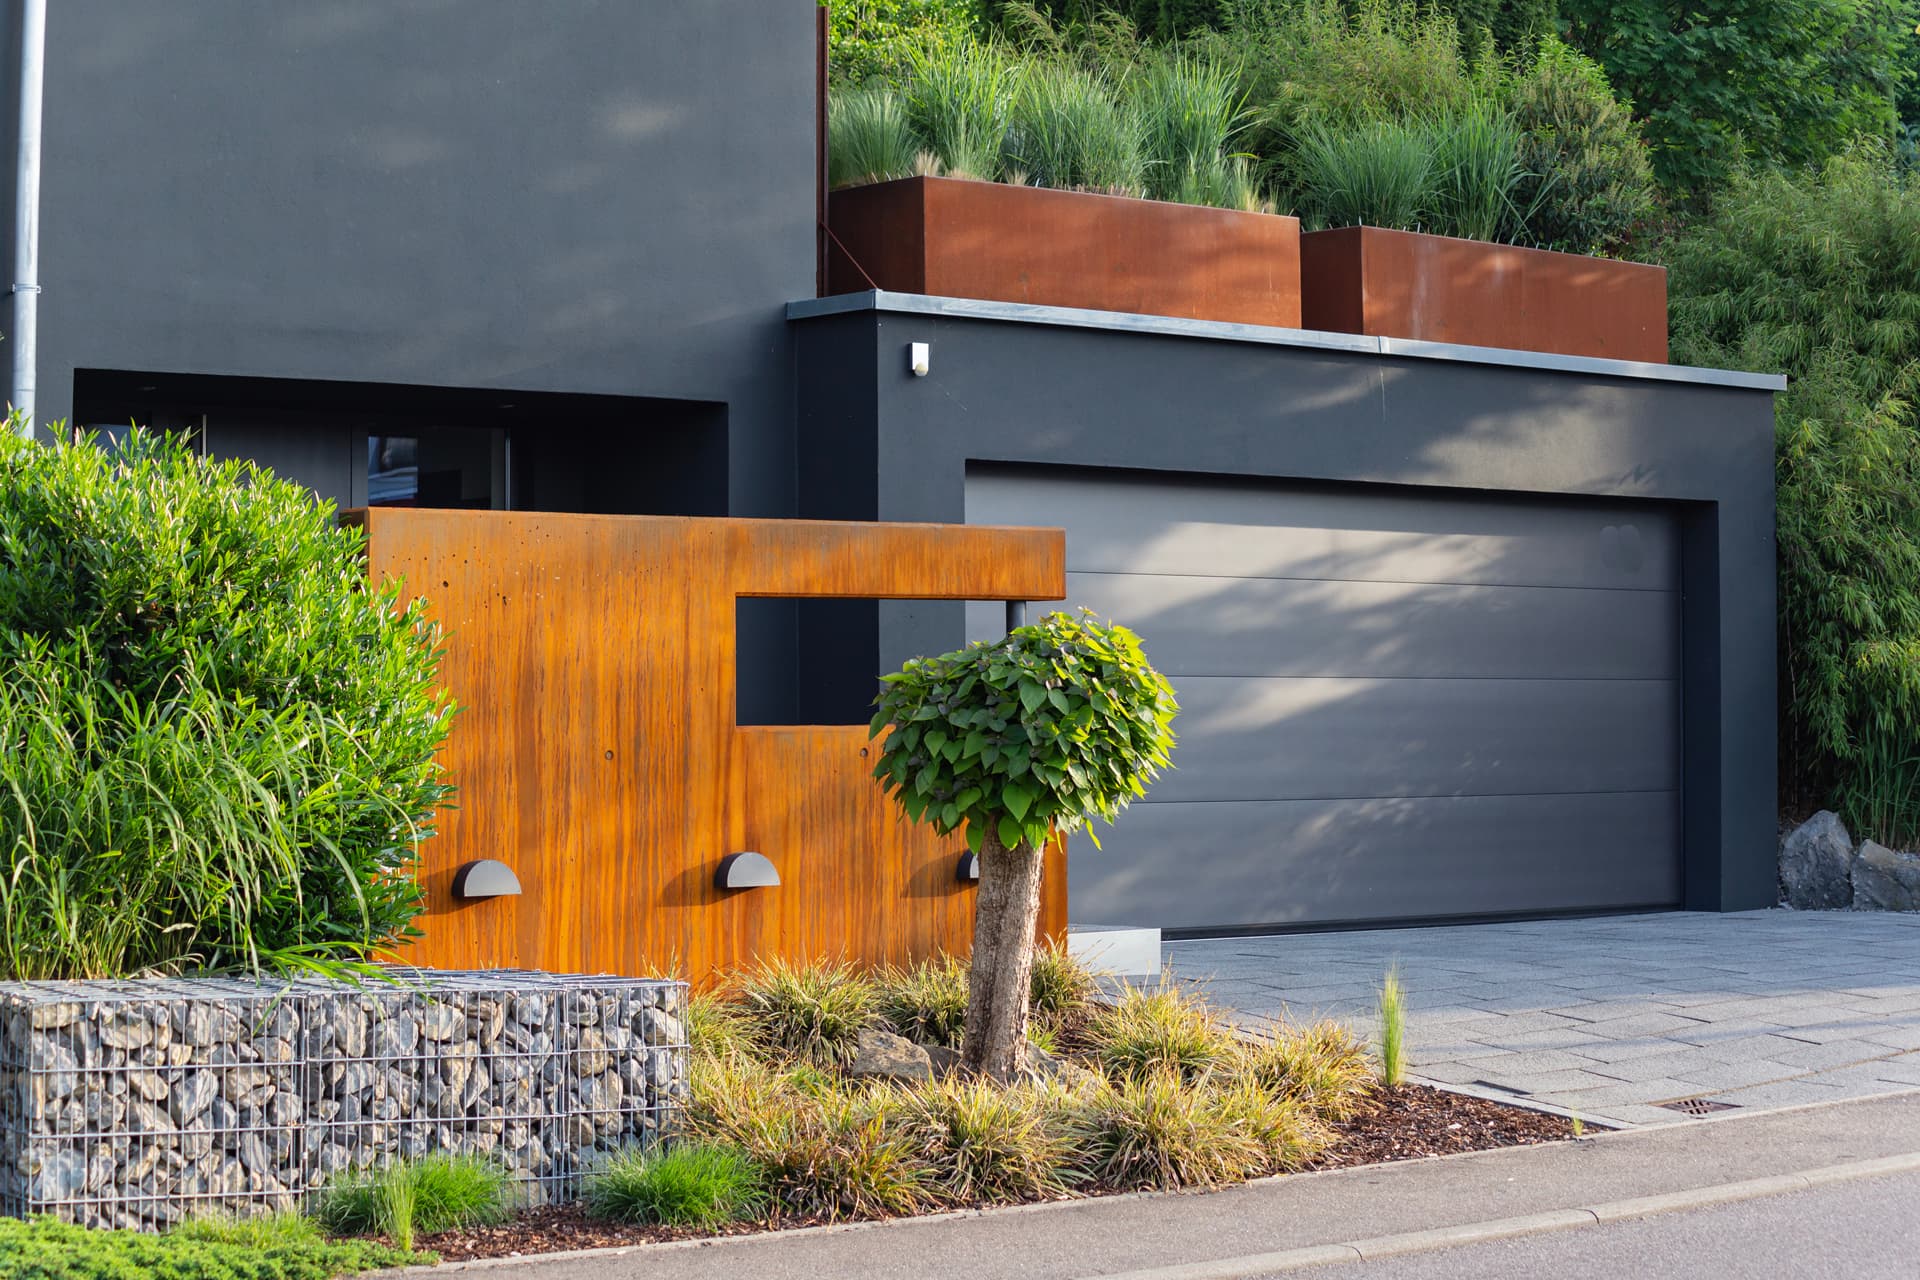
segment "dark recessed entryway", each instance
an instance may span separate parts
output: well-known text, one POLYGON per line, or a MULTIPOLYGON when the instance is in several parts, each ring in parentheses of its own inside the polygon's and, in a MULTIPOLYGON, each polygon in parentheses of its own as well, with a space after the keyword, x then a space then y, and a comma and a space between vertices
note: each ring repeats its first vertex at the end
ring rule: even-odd
POLYGON ((75 373, 75 425, 111 434, 135 423, 161 430, 193 432, 211 456, 249 458, 307 486, 342 509, 370 505, 466 507, 618 514, 723 515, 727 513, 727 410, 723 404, 651 398, 331 381, 228 377, 87 369, 75 373))

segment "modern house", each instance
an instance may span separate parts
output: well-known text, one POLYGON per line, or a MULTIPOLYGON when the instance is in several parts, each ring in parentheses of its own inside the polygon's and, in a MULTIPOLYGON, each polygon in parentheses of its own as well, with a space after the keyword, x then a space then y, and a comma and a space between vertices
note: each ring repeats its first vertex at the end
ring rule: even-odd
MULTIPOLYGON (((339 504, 1064 527, 1068 598, 1132 626, 1181 694, 1177 766, 1096 850, 1071 846, 1070 919, 1204 932, 1664 908, 1737 910, 1774 902, 1775 718, 1772 378, 1630 360, 882 289, 824 297, 820 39, 812 0, 588 0, 552 7, 493 0, 317 0, 293 7, 233 0, 59 0, 46 25, 37 417, 114 430, 131 421, 196 431, 209 453, 257 458, 339 504)), ((992 603, 741 600, 737 714, 742 725, 864 724, 876 673, 1005 625, 992 603)), ((0 59, 19 64, 17 2, 0 59)))

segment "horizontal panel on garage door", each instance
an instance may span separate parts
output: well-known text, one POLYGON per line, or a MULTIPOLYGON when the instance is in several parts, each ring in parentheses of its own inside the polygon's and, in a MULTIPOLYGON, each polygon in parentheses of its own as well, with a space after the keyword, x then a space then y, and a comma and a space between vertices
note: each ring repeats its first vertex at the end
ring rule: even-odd
POLYGON ((1086 572, 1591 587, 1677 590, 1678 566, 1672 517, 1657 511, 1604 504, 1555 505, 1424 496, 1386 490, 1359 500, 1345 491, 1296 489, 1279 499, 1272 487, 1080 474, 1065 480, 1030 471, 983 470, 968 480, 967 521, 981 525, 1051 523, 1070 530, 1068 569, 1086 572))
MULTIPOLYGON (((1668 593, 1537 587, 1262 579, 1069 572, 1069 600, 1150 636, 1149 656, 1161 670, 1186 675, 1286 676, 1331 674, 1386 677, 1637 679, 1663 678, 1677 669, 1680 641, 1677 608, 1668 593)), ((1000 620, 983 613, 983 627, 1000 620)))
POLYGON ((1077 921, 1196 929, 1672 905, 1680 899, 1677 793, 1654 793, 1135 805, 1101 835, 1101 849, 1078 835, 1070 850, 1071 909, 1077 921))
POLYGON ((1672 787, 1679 753, 1674 684, 1662 681, 1267 679, 1180 676, 1174 679, 1181 704, 1174 764, 1137 804, 1194 801, 1660 790, 1672 787))

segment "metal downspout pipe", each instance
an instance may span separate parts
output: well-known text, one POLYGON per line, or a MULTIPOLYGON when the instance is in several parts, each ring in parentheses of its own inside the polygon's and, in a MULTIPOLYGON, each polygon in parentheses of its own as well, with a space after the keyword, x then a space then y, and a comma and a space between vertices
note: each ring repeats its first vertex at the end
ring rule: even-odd
POLYGON ((37 317, 39 293, 39 225, 46 0, 22 0, 22 11, 14 222, 15 239, 12 329, 11 333, 12 357, 11 405, 20 416, 20 429, 31 438, 34 428, 37 355, 37 317))

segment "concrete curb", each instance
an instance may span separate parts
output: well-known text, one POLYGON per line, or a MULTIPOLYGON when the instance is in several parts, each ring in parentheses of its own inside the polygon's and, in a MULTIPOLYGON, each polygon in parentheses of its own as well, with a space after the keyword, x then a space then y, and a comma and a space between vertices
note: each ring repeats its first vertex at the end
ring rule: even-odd
POLYGON ((1695 1188, 1684 1191, 1398 1235, 1390 1235, 1256 1255, 1102 1275, 1101 1280, 1239 1280, 1341 1262, 1364 1261, 1727 1204, 1877 1176, 1920 1171, 1919 1151, 1896 1156, 1831 1165, 1791 1174, 1695 1188))

